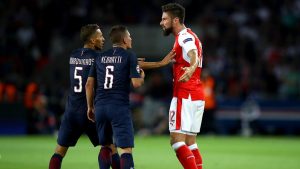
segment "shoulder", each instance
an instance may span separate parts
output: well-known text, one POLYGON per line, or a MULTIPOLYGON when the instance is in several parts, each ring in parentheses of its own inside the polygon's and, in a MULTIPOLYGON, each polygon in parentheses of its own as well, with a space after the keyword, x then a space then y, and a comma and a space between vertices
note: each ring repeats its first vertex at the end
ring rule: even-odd
POLYGON ((178 39, 179 43, 183 43, 183 44, 190 41, 194 41, 195 39, 193 35, 192 36, 191 32, 187 31, 187 29, 185 29, 185 30, 179 33, 178 39))
POLYGON ((136 54, 132 51, 131 50, 127 50, 127 56, 131 62, 137 62, 137 58, 136 54))
POLYGON ((135 51, 134 53, 132 50, 126 50, 127 55, 133 56, 136 57, 135 51))
POLYGON ((81 48, 77 48, 79 49, 75 49, 71 51, 71 54, 72 56, 75 55, 81 51, 81 48))
POLYGON ((92 49, 85 49, 85 52, 92 55, 96 55, 101 51, 99 51, 92 49))
POLYGON ((120 51, 119 50, 119 55, 126 58, 132 58, 136 57, 136 54, 130 49, 124 50, 126 49, 119 49, 120 51))
POLYGON ((97 57, 102 55, 103 53, 103 51, 94 51, 94 56, 97 57))
POLYGON ((114 53, 113 52, 113 48, 111 48, 101 51, 97 52, 101 55, 106 55, 114 53))

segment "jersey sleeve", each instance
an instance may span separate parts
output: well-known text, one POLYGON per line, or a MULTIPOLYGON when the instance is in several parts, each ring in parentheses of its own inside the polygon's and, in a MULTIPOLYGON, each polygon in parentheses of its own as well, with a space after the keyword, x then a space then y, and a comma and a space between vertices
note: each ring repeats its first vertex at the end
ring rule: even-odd
POLYGON ((178 41, 179 45, 186 51, 187 54, 190 50, 196 49, 194 50, 197 50, 197 48, 195 44, 195 39, 191 34, 187 33, 182 33, 184 34, 179 35, 178 41))
POLYGON ((138 73, 140 73, 140 69, 138 64, 136 55, 131 53, 129 56, 130 68, 130 78, 140 78, 140 74, 138 73))
POLYGON ((93 77, 96 78, 96 63, 94 62, 91 66, 89 72, 89 77, 93 77))

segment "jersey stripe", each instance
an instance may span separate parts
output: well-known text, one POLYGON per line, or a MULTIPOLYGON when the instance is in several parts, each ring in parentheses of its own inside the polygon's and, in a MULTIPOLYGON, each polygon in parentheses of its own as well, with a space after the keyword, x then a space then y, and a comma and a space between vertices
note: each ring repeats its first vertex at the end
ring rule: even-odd
POLYGON ((181 117, 182 103, 182 98, 178 98, 177 103, 176 118, 176 130, 180 130, 181 128, 181 117))

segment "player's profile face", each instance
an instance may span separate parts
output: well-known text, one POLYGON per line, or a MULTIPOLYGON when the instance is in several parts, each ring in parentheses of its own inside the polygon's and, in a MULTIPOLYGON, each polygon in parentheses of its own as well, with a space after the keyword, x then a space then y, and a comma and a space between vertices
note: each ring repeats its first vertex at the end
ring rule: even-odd
POLYGON ((160 26, 162 27, 163 31, 163 35, 166 36, 170 35, 172 33, 173 29, 172 22, 172 18, 167 12, 163 12, 162 17, 162 21, 161 19, 160 26))
POLYGON ((104 40, 105 40, 102 33, 100 29, 97 29, 97 30, 94 35, 93 37, 94 39, 94 46, 96 50, 102 50, 104 45, 104 40))

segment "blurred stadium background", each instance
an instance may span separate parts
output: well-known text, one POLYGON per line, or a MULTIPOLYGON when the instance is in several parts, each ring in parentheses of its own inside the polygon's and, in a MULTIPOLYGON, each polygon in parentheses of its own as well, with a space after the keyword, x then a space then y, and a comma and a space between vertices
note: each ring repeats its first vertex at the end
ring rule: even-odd
MULTIPOLYGON (((79 40, 79 30, 82 25, 90 23, 99 23, 106 39, 105 50, 111 46, 108 36, 109 28, 115 24, 123 24, 129 27, 133 40, 133 49, 139 57, 145 57, 147 61, 157 61, 161 59, 172 49, 174 37, 163 37, 159 24, 161 16, 161 5, 170 2, 177 2, 186 7, 186 26, 192 28, 202 42, 204 55, 203 70, 203 80, 206 86, 208 108, 204 116, 201 134, 204 138, 208 135, 277 136, 289 137, 300 136, 300 0, 213 0, 208 1, 194 0, 179 0, 175 1, 159 0, 118 0, 8 0, 0 0, 0 134, 4 140, 4 135, 51 135, 56 133, 62 116, 69 83, 68 70, 68 61, 69 53, 74 49, 82 46, 79 40)), ((172 80, 170 66, 153 71, 146 71, 146 82, 144 87, 131 93, 131 100, 136 134, 141 136, 150 135, 162 135, 167 134, 168 107, 171 98, 172 80)))
MULTIPOLYGON (((213 90, 208 87, 215 97, 209 97, 209 103, 216 99, 217 104, 210 106, 217 111, 209 111, 204 116, 203 132, 209 132, 219 134, 236 134, 241 133, 242 122, 249 122, 253 133, 261 134, 300 135, 300 129, 300 0, 224 0, 198 1, 186 0, 178 2, 186 6, 186 25, 191 28, 197 33, 203 44, 204 58, 203 68, 205 73, 214 84, 213 90), (247 116, 241 116, 241 112, 245 112, 247 116)), ((128 26, 133 38, 133 49, 139 57, 146 57, 146 61, 159 60, 169 52, 173 45, 173 37, 163 38, 159 24, 161 16, 161 5, 169 1, 112 1, 76 0, 72 1, 46 0, 9 0, 0 2, 1 19, 0 32, 1 37, 0 44, 0 134, 52 134, 59 125, 60 118, 64 110, 64 104, 68 88, 68 57, 71 50, 82 46, 79 40, 79 30, 82 25, 90 23, 98 23, 103 30, 106 40, 105 48, 111 47, 108 36, 109 28, 115 24, 123 24, 128 26)), ((141 133, 164 133, 164 125, 153 130, 153 126, 159 126, 159 121, 164 121, 168 111, 168 106, 171 95, 171 66, 154 71, 147 71, 147 80, 145 86, 141 89, 132 93, 132 105, 134 109, 137 133, 141 128, 141 133)))

